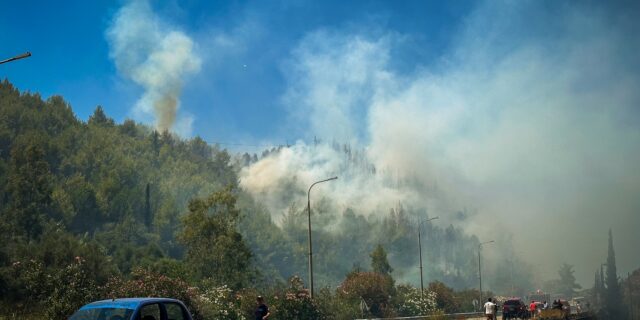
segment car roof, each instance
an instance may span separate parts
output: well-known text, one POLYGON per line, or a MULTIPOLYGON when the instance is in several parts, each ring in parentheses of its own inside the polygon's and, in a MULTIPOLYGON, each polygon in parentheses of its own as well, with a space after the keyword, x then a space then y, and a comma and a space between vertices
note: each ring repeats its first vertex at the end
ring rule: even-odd
POLYGON ((175 299, 167 298, 118 298, 114 299, 110 299, 92 302, 82 307, 81 309, 109 308, 116 308, 135 309, 141 304, 151 303, 158 302, 171 302, 180 303, 180 301, 175 299))

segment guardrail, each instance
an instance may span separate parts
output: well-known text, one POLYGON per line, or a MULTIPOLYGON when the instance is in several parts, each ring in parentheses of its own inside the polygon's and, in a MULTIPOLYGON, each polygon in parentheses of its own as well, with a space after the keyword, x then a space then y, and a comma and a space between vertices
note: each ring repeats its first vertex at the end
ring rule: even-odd
MULTIPOLYGON (((356 320, 426 320, 436 318, 442 318, 459 320, 477 318, 485 318, 485 314, 482 312, 469 312, 467 313, 457 313, 436 315, 414 316, 404 317, 382 318, 371 318, 353 319, 356 320)), ((590 312, 581 312, 583 313, 569 315, 568 319, 573 320, 584 320, 595 319, 594 315, 590 312)), ((501 315, 501 312, 499 312, 495 319, 499 319, 499 315, 501 315)), ((537 318, 532 318, 534 320, 537 318)))
MULTIPOLYGON (((436 318, 443 318, 460 320, 464 319, 477 318, 484 318, 485 314, 482 312, 468 312, 466 313, 458 313, 446 314, 430 315, 414 316, 404 317, 382 318, 371 318, 353 319, 356 320, 422 320, 436 318)), ((500 316, 501 312, 498 313, 500 316)))

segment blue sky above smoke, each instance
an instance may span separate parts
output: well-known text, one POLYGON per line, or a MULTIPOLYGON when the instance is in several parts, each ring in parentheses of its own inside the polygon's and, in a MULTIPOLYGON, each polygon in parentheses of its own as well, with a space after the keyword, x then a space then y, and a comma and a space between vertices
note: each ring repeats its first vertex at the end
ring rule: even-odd
MULTIPOLYGON (((279 144, 300 138, 300 132, 291 132, 282 126, 289 114, 280 101, 288 86, 286 76, 293 51, 308 34, 322 29, 341 34, 352 33, 375 37, 392 34, 400 38, 393 49, 392 67, 402 72, 412 72, 419 65, 437 63, 471 8, 472 2, 378 1, 354 2, 330 1, 258 1, 253 2, 167 1, 152 3, 154 14, 166 23, 193 38, 203 61, 202 70, 196 76, 186 77, 180 110, 194 117, 192 133, 213 141, 257 142, 273 139, 279 144)), ((45 97, 55 94, 63 95, 81 118, 86 119, 97 105, 101 105, 118 121, 133 116, 130 111, 144 89, 120 76, 109 56, 109 47, 105 33, 118 9, 127 3, 108 1, 75 1, 59 3, 44 1, 6 2, 0 14, 0 30, 1 56, 6 57, 29 50, 34 54, 27 60, 5 65, 0 70, 0 76, 8 78, 21 89, 40 93, 45 97)))

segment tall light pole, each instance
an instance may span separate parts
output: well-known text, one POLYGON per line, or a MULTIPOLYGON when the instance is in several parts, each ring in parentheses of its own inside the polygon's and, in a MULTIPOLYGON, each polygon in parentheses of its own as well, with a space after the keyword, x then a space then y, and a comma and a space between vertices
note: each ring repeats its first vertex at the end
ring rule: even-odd
POLYGON ((633 320, 634 316, 633 297, 632 287, 630 274, 628 271, 627 282, 629 294, 628 298, 629 308, 629 319, 633 320))
POLYGON ((313 271, 312 248, 311 224, 311 220, 310 194, 312 188, 317 184, 337 179, 337 176, 331 178, 315 182, 309 187, 308 192, 308 248, 309 260, 308 258, 309 266, 308 265, 309 272, 310 294, 311 299, 313 299, 314 286, 313 277, 313 271))
POLYGON ((0 61, 0 64, 2 64, 16 60, 17 60, 29 57, 31 56, 31 54, 30 52, 26 52, 26 53, 21 54, 17 56, 4 60, 0 61))
POLYGON ((480 304, 484 303, 483 302, 482 284, 481 263, 481 249, 484 244, 494 243, 496 241, 492 240, 491 241, 483 242, 478 245, 478 260, 479 280, 480 300, 480 304))
MULTIPOLYGON (((418 233, 419 247, 419 251, 420 265, 419 263, 420 273, 421 295, 421 299, 423 299, 423 293, 424 289, 423 284, 423 268, 422 257, 421 242, 421 238, 422 220, 421 220, 418 227, 418 233)), ((431 218, 426 220, 426 222, 427 222, 438 219, 440 218, 436 216, 436 217, 431 218)))
MULTIPOLYGON (((601 263, 600 270, 600 274, 601 288, 605 289, 605 282, 604 271, 604 267, 607 266, 607 263, 601 263)), ((596 293, 596 296, 599 304, 601 307, 604 303, 604 298, 602 295, 602 289, 601 291, 596 293)))

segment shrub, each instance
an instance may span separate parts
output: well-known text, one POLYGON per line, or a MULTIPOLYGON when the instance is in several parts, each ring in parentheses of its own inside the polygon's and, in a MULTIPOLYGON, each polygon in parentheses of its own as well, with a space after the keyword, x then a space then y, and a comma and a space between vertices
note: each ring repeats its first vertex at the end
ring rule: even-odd
POLYGON ((399 285, 396 289, 396 295, 393 300, 394 304, 399 316, 433 315, 437 311, 436 298, 436 292, 426 290, 422 296, 419 289, 409 285, 399 285))
POLYGON ((132 279, 124 279, 120 277, 112 277, 105 286, 103 292, 103 296, 107 298, 142 297, 162 297, 178 299, 185 303, 196 320, 203 318, 198 307, 199 292, 197 288, 189 286, 186 282, 149 271, 138 267, 133 269, 131 275, 132 279))
POLYGON ((352 303, 359 303, 363 300, 367 304, 370 314, 377 317, 389 316, 393 316, 393 310, 390 306, 390 299, 394 294, 394 286, 393 279, 388 275, 372 272, 351 272, 337 290, 337 297, 348 300, 352 303))
POLYGON ((326 319, 325 315, 321 314, 320 310, 314 301, 310 297, 308 290, 303 287, 303 282, 299 277, 295 276, 289 280, 289 286, 286 290, 276 293, 273 297, 271 307, 274 319, 326 319))
POLYGON ((428 290, 436 293, 436 303, 438 308, 443 310, 446 313, 453 313, 460 312, 460 306, 458 302, 455 298, 455 294, 453 288, 447 287, 444 283, 437 281, 429 283, 428 290))
POLYGON ((76 261, 53 274, 50 281, 51 291, 46 301, 45 313, 49 319, 65 319, 75 312, 79 307, 96 299, 99 295, 98 287, 92 276, 87 270, 84 261, 81 257, 76 257, 76 261))
POLYGON ((238 297, 226 286, 217 287, 213 286, 202 290, 203 291, 200 295, 198 301, 198 308, 204 318, 209 319, 231 320, 242 319, 246 319, 242 314, 240 307, 240 302, 238 297))

